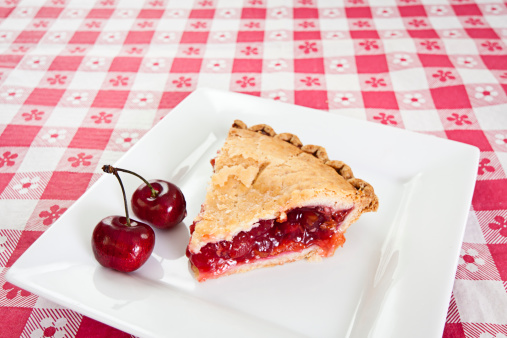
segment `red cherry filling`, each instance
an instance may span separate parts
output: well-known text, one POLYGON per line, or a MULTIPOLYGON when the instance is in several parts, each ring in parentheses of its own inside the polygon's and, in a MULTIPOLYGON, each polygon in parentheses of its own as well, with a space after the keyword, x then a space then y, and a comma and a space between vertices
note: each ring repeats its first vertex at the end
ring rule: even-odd
MULTIPOLYGON (((256 260, 272 257, 284 252, 297 252, 305 249, 313 245, 317 245, 323 249, 325 256, 331 255, 337 247, 343 244, 345 240, 342 233, 336 230, 353 208, 344 210, 334 211, 326 207, 303 207, 294 209, 287 213, 287 220, 283 222, 275 222, 275 220, 261 220, 258 226, 247 232, 241 232, 230 241, 222 241, 205 245, 198 253, 192 253, 187 249, 187 256, 200 273, 209 276, 218 275, 236 265, 250 262, 256 260)), ((192 234, 195 229, 195 223, 189 227, 192 234)))

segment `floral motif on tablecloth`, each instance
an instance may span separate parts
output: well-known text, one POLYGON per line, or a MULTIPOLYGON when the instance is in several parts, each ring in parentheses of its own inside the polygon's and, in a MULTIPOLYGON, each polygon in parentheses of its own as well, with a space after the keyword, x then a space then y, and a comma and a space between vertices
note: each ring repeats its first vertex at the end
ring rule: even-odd
POLYGON ((347 59, 334 59, 336 60, 332 60, 329 66, 331 70, 337 71, 338 72, 342 72, 346 70, 346 69, 350 67, 349 63, 348 63, 347 59))
POLYGON ((338 103, 342 105, 347 106, 356 101, 355 97, 354 96, 352 93, 336 93, 333 100, 338 103))
POLYGON ((31 293, 18 287, 14 285, 9 282, 5 282, 1 288, 7 291, 7 294, 4 296, 8 299, 13 299, 17 297, 18 296, 23 297, 27 297, 33 294, 31 294, 31 293))
POLYGON ((492 102, 497 95, 498 97, 498 92, 494 90, 495 89, 491 86, 479 86, 475 88, 475 98, 480 99, 482 99, 488 102, 492 102))
POLYGON ((19 183, 14 185, 13 188, 18 194, 23 195, 24 195, 30 192, 39 188, 39 183, 41 179, 38 175, 34 177, 24 177, 19 180, 19 183))
POLYGON ((269 97, 274 100, 277 101, 285 102, 288 100, 287 97, 286 93, 282 91, 277 91, 269 94, 269 97))
POLYGON ((51 318, 44 318, 40 323, 41 328, 39 328, 31 332, 30 335, 31 338, 44 338, 48 337, 59 338, 65 338, 65 332, 63 329, 67 323, 67 318, 61 318, 54 320, 51 318))
POLYGON ((211 60, 207 63, 206 67, 214 71, 219 71, 226 68, 226 61, 224 60, 211 60))
POLYGON ((0 158, 0 168, 4 167, 4 166, 8 167, 12 167, 16 163, 15 160, 18 156, 18 154, 16 153, 12 153, 9 151, 7 151, 3 153, 0 158))
POLYGON ((63 129, 57 130, 59 129, 49 129, 46 133, 41 136, 42 139, 49 143, 54 143, 59 140, 62 140, 66 138, 67 130, 63 129))
POLYGON ((412 94, 405 94, 404 97, 403 102, 414 107, 419 107, 426 102, 422 94, 418 93, 414 93, 412 94))
POLYGON ((480 160, 478 170, 478 175, 483 175, 487 172, 491 172, 489 173, 495 172, 495 167, 491 165, 490 166, 491 160, 487 158, 483 158, 485 159, 480 160))
POLYGON ((106 123, 107 124, 112 122, 112 118, 113 114, 104 112, 99 112, 98 115, 92 115, 91 118, 94 122, 96 124, 106 123))
POLYGON ((468 271, 473 272, 477 272, 479 269, 481 265, 482 267, 485 263, 484 259, 481 258, 478 251, 472 248, 466 249, 468 250, 461 249, 459 261, 459 265, 465 267, 468 271))
POLYGON ((40 111, 37 109, 33 109, 28 112, 26 112, 22 113, 22 117, 23 117, 25 121, 38 121, 42 120, 42 116, 46 113, 44 111, 40 111))
POLYGON ((467 125, 471 125, 472 123, 470 120, 468 115, 466 114, 464 114, 452 113, 451 116, 447 117, 447 120, 450 121, 459 126, 467 125))
POLYGON ((385 125, 397 125, 398 123, 396 120, 395 116, 391 114, 387 114, 383 112, 382 112, 377 115, 373 117, 373 119, 385 125))
POLYGON ((135 132, 124 132, 119 135, 121 136, 116 139, 116 144, 120 145, 121 147, 125 149, 130 147, 136 142, 139 140, 139 133, 135 132))
POLYGON ((39 213, 39 217, 43 219, 42 223, 45 225, 50 225, 60 217, 67 209, 68 208, 63 208, 58 205, 55 204, 50 207, 49 210, 44 210, 39 213))
POLYGON ((488 225, 490 229, 497 231, 500 236, 507 237, 507 221, 504 217, 500 216, 495 216, 494 218, 494 222, 489 223, 488 225))
POLYGON ((154 95, 151 93, 138 93, 132 100, 133 103, 140 107, 142 107, 146 106, 150 103, 152 103, 154 99, 154 95))

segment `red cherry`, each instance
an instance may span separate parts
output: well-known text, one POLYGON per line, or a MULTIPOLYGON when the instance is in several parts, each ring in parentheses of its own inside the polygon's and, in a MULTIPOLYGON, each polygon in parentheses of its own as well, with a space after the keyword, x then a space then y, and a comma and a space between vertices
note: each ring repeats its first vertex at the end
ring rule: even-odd
POLYGON ((92 248, 96 259, 102 266, 123 272, 130 272, 138 269, 148 260, 153 250, 155 242, 155 234, 152 228, 146 224, 131 219, 129 226, 126 217, 120 216, 108 216, 100 221, 96 226, 93 232, 92 239, 92 248))
POLYGON ((124 186, 116 169, 110 166, 104 166, 102 171, 114 174, 120 185, 123 197, 125 212, 125 217, 121 216, 109 216, 101 220, 96 226, 93 232, 91 243, 95 258, 103 266, 123 272, 130 272, 135 270, 142 266, 149 258, 153 250, 155 242, 155 234, 152 228, 144 223, 129 219, 127 203, 124 186))
POLYGON ((131 203, 132 209, 134 213, 139 219, 148 223, 158 228, 165 229, 172 228, 181 222, 186 217, 186 202, 182 191, 175 185, 169 182, 161 180, 151 180, 149 183, 151 187, 145 183, 138 187, 132 196, 131 203), (152 188, 157 192, 153 193, 152 188))

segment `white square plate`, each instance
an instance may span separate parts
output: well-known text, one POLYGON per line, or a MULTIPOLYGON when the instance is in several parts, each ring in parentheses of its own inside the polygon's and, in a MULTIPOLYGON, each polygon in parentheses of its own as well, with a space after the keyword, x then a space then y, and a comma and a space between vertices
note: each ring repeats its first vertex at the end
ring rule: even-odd
MULTIPOLYGON (((318 337, 441 337, 447 311, 464 230, 474 187, 479 154, 476 147, 368 122, 346 118, 329 113, 233 93, 198 88, 126 153, 116 165, 139 173, 149 179, 158 178, 173 181, 186 195, 188 215, 183 224, 169 231, 157 231, 154 253, 143 267, 134 273, 124 274, 101 267, 94 259, 90 244, 93 228, 104 216, 123 213, 121 191, 113 175, 104 175, 37 240, 8 271, 7 279, 20 287, 102 322, 142 337, 182 336, 263 337, 303 336, 318 337), (343 160, 353 168, 355 176, 372 183, 380 200, 379 212, 365 215, 347 231, 347 244, 337 250, 334 256, 317 263, 303 261, 199 283, 194 280, 189 271, 185 250, 189 238, 188 227, 200 209, 212 170, 209 162, 221 146, 234 119, 241 119, 249 125, 264 123, 271 125, 276 132, 293 132, 305 143, 325 146, 331 159, 343 160)), ((131 175, 122 175, 128 195, 142 182, 131 175)))

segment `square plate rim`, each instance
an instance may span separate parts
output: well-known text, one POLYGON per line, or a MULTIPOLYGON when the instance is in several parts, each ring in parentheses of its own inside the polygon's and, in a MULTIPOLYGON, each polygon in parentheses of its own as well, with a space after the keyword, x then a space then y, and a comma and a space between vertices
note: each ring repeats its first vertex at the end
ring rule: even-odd
MULTIPOLYGON (((383 126, 372 122, 364 121, 342 116, 334 115, 339 119, 346 119, 350 121, 374 128, 384 128, 391 133, 399 133, 416 137, 420 137, 424 140, 430 140, 444 144, 453 144, 453 147, 457 147, 466 151, 478 162, 479 153, 478 149, 472 146, 449 140, 442 139, 401 129, 383 126)), ((212 97, 216 95, 231 95, 235 96, 239 95, 244 96, 246 100, 260 100, 256 97, 250 97, 243 94, 227 92, 214 89, 199 88, 188 96, 163 119, 174 119, 179 116, 184 109, 186 104, 199 97, 212 97)), ((6 280, 14 283, 19 286, 25 286, 28 291, 34 291, 33 286, 27 281, 21 279, 16 276, 16 270, 26 257, 32 255, 32 251, 35 246, 31 246, 25 252, 9 269, 6 274, 6 280)), ((77 311, 90 317, 101 321, 105 318, 97 318, 96 313, 85 308, 81 307, 77 304, 68 303, 64 305, 71 309, 78 307, 77 311)), ((309 108, 288 105, 283 103, 271 102, 270 103, 289 110, 294 109, 301 109, 311 111, 316 114, 331 114, 328 112, 317 111, 309 108)), ((114 320, 114 318, 106 318, 105 322, 112 326, 119 328, 125 331, 132 332, 130 327, 126 328, 114 320)), ((36 243, 51 235, 59 227, 54 227, 55 223, 40 236, 36 243)), ((117 162, 121 162, 124 158, 128 157, 132 150, 142 145, 142 139, 125 153, 121 157, 117 162)), ((60 304, 58 296, 47 292, 43 292, 43 296, 60 304)), ((160 122, 144 135, 147 136, 154 128, 160 128, 160 122)), ((147 333, 135 329, 134 332, 145 334, 147 333)), ((74 208, 79 199, 68 209, 74 208)), ((97 185, 103 177, 100 177, 94 185, 97 185)), ((463 235, 465 225, 463 225, 461 237, 463 235)), ((449 295, 452 288, 452 283, 450 283, 449 295)), ((468 195, 471 203, 471 191, 468 195)), ((35 294, 39 294, 39 290, 35 289, 35 294)), ((445 319, 443 317, 442 330, 445 319)), ((91 187, 83 196, 87 194, 91 187)))

